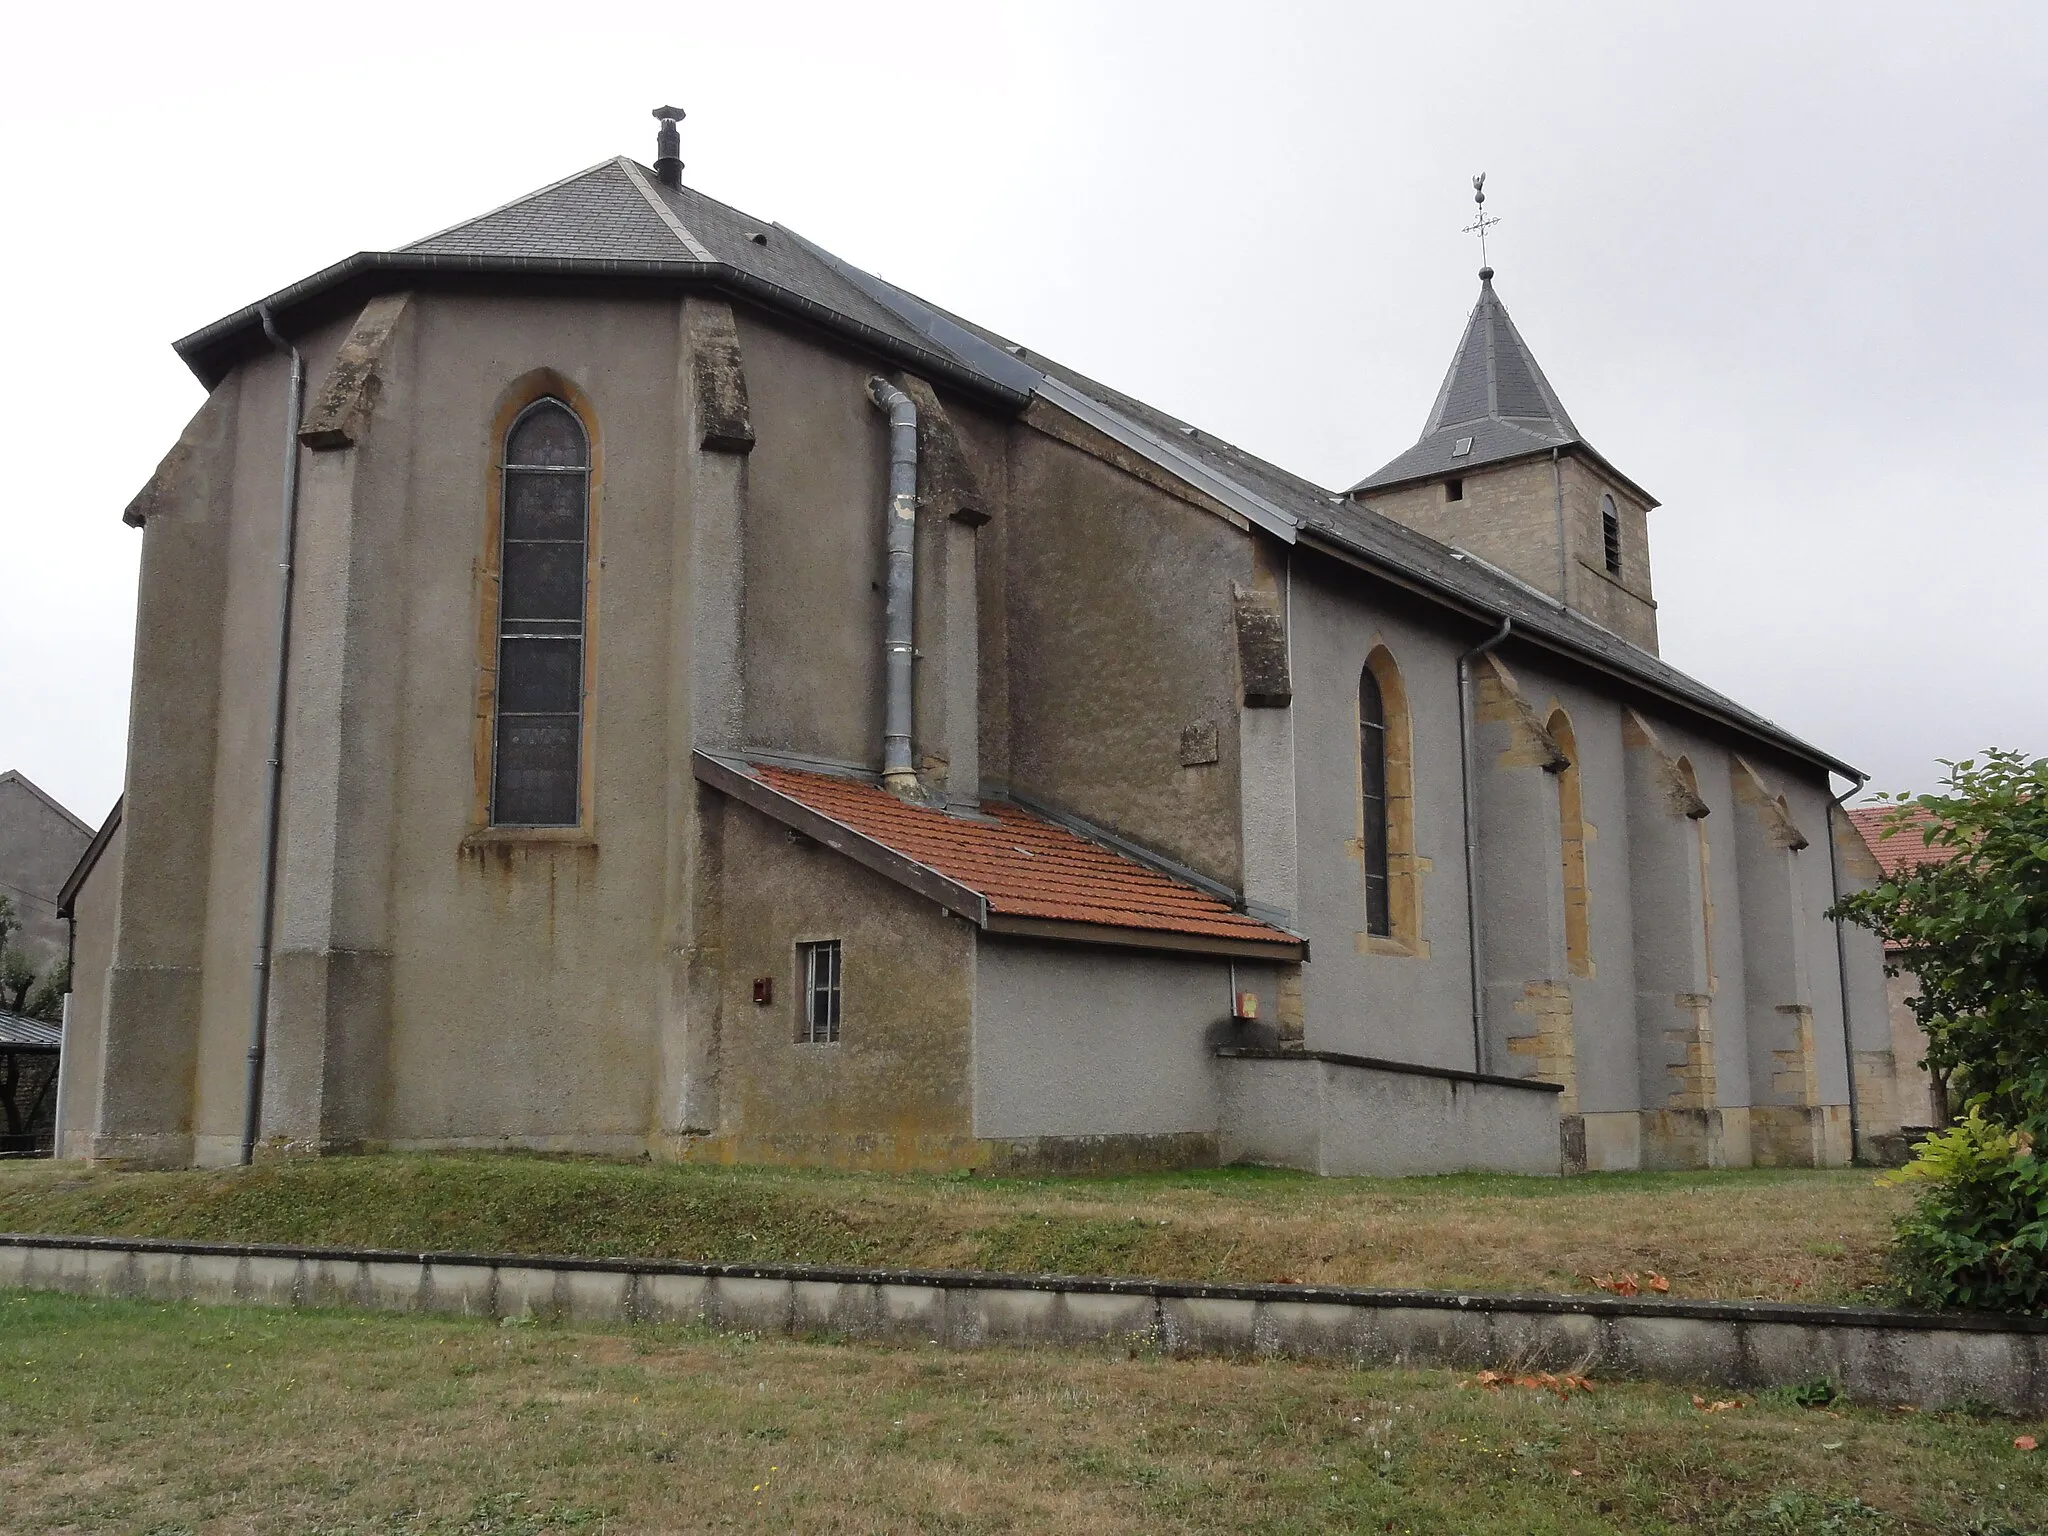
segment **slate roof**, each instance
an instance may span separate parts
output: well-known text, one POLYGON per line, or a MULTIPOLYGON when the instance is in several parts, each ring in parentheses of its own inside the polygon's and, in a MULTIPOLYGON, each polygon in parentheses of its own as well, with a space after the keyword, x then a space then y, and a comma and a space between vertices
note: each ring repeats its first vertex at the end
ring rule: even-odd
POLYGON ((62 1031, 59 1025, 0 1009, 0 1049, 13 1049, 56 1050, 61 1048, 62 1031))
MULTIPOLYGON (((462 282, 534 284, 602 280, 618 287, 707 285, 796 314, 899 364, 1012 411, 1041 400, 1079 417, 1285 542, 1314 544, 1491 626, 1508 616, 1521 640, 1558 652, 1815 764, 1858 778, 1855 770, 1518 580, 1177 419, 935 307, 825 251, 780 225, 759 221, 689 188, 667 189, 647 167, 620 156, 396 252, 362 252, 180 340, 178 352, 209 386, 242 357, 264 348, 257 311, 267 305, 287 328, 336 314, 371 291, 462 282)), ((1570 442, 1590 454, 1487 281, 1419 446, 1472 433, 1475 456, 1570 442), (1462 424, 1451 417, 1482 408, 1482 415, 1462 424)))
POLYGON ((1904 824, 1887 836, 1886 829, 1896 811, 1889 805, 1850 807, 1847 812, 1887 878, 1931 864, 1946 863, 1955 856, 1955 850, 1944 845, 1929 846, 1924 839, 1925 830, 1934 824, 1933 813, 1915 806, 1907 810, 1904 824))
POLYGON ((1381 490, 1575 446, 1599 457, 1582 438, 1495 291, 1490 267, 1481 269, 1481 291, 1418 442, 1351 488, 1352 495, 1381 490))
MULTIPOLYGON (((987 928, 1015 930, 1020 920, 1074 926, 1137 941, 1148 935, 1212 941, 1298 952, 1302 939, 1238 911, 1219 896, 1061 824, 1050 817, 1008 802, 986 801, 971 817, 906 802, 867 779, 750 760, 716 759, 707 774, 700 754, 700 775, 784 820, 792 807, 809 812, 846 837, 837 850, 862 859, 987 928), (912 868, 871 857, 879 849, 912 868), (933 878, 923 881, 903 877, 919 873, 933 878)), ((814 824, 800 817, 789 824, 816 832, 814 824)))

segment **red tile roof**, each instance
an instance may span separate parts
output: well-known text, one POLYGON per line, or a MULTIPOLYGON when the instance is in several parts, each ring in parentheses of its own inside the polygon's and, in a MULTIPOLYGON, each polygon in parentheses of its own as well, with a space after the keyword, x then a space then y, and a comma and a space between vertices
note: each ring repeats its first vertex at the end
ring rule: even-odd
POLYGON ((1954 856, 1954 849, 1941 845, 1929 846, 1924 842, 1923 831, 1933 823, 1933 814, 1917 806, 1909 810, 1905 822, 1887 837, 1885 830, 1895 812, 1892 806, 1878 805, 1849 808, 1848 814, 1864 838, 1886 878, 1928 864, 1945 863, 1954 856))
POLYGON ((1211 894, 1009 803, 983 802, 979 821, 910 803, 870 783, 766 764, 749 764, 750 775, 782 796, 983 897, 992 916, 1067 922, 1215 939, 1299 947, 1300 938, 1245 915, 1211 894))

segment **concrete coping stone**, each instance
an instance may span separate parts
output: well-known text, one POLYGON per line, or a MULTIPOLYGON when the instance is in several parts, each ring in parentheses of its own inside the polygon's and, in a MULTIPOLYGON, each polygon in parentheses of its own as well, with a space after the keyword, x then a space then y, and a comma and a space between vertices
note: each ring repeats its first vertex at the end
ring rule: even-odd
POLYGON ((1656 1300, 1600 1295, 1485 1293, 1264 1283, 1215 1283, 961 1270, 921 1270, 790 1264, 765 1264, 337 1248, 98 1236, 0 1233, 0 1247, 101 1251, 215 1258, 264 1258, 357 1264, 395 1264, 582 1273, 746 1279, 958 1290, 1056 1292, 1179 1300, 1317 1304, 1374 1309, 1405 1308, 1469 1313, 1667 1319, 1834 1328, 2048 1335, 2048 1318, 1756 1301, 1656 1300))
POLYGON ((1279 1047, 1222 1045, 1215 1048, 1214 1054, 1219 1058, 1287 1062, 1308 1061, 1458 1082, 1561 1095, 1564 1085, 1541 1080, 1517 1078, 1336 1052, 1279 1047))

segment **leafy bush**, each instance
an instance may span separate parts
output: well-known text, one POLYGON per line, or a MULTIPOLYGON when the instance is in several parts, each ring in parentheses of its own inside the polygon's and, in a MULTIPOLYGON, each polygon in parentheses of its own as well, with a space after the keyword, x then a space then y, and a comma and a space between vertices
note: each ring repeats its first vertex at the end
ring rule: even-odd
POLYGON ((1961 1122, 1920 1142, 1913 1163, 1886 1177, 1888 1181, 1923 1185, 1913 1208, 1899 1221, 1892 1262, 1901 1300, 1912 1305, 2035 1314, 2048 1313, 2048 1161, 2035 1153, 2031 1133, 1997 1125, 1974 1107, 1961 1122))
POLYGON ((1944 795, 1902 796, 1890 833, 1903 834, 1912 811, 1927 812, 1923 840, 1949 856, 1905 870, 1840 902, 1837 913, 1876 932, 1895 953, 1890 972, 1912 971, 1920 984, 1911 1006, 1929 1041, 1926 1065, 1966 1112, 1964 1120, 1923 1142, 1901 1179, 1924 1186, 1915 1205, 1900 1224, 1892 1262, 1904 1299, 1917 1304, 2032 1313, 2048 1310, 2048 1164, 2034 1153, 2034 1138, 2048 1135, 2048 761, 1994 748, 1975 760, 1949 763, 1944 795))

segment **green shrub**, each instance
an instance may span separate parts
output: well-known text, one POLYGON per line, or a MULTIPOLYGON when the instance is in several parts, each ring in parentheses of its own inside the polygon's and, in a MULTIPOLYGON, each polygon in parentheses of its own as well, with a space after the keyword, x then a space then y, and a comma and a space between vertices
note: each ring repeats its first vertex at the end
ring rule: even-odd
POLYGON ((1915 1161, 1885 1178, 1921 1186, 1915 1204, 1899 1222, 1892 1262, 1901 1300, 1910 1305, 2032 1314, 2048 1313, 2048 1161, 2035 1153, 2030 1134, 1986 1121, 1975 1107, 1962 1121, 1918 1144, 1915 1161))

